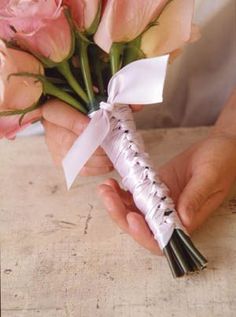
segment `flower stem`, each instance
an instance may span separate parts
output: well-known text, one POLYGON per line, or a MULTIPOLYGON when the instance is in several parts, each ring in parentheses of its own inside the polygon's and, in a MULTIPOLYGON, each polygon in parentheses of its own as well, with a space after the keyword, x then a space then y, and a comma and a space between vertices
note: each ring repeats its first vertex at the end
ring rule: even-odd
POLYGON ((73 97, 64 91, 60 89, 49 81, 45 79, 41 82, 43 82, 44 93, 58 98, 59 99, 67 103, 73 107, 74 108, 85 114, 87 113, 87 110, 73 97))
POLYGON ((88 48, 89 42, 85 39, 83 37, 79 37, 79 45, 80 51, 79 49, 80 60, 80 64, 86 89, 89 101, 88 107, 89 105, 89 110, 94 110, 96 102, 95 95, 94 97, 93 85, 92 81, 90 68, 89 64, 88 53, 88 48))
POLYGON ((124 54, 124 65, 126 65, 134 61, 145 57, 145 55, 140 48, 141 42, 141 36, 138 37, 132 41, 128 43, 125 49, 124 54))
POLYGON ((182 231, 183 230, 178 229, 176 231, 179 236, 182 240, 188 249, 194 256, 201 266, 201 269, 205 268, 207 264, 207 260, 206 259, 196 248, 189 237, 182 231))
POLYGON ((184 274, 188 274, 191 270, 191 268, 188 262, 188 260, 183 251, 180 244, 178 243, 178 239, 176 239, 175 234, 176 236, 176 232, 175 230, 170 240, 170 247, 171 247, 176 258, 178 262, 181 267, 181 268, 184 273, 184 274))
POLYGON ((34 103, 33 105, 27 108, 23 109, 10 110, 2 111, 0 113, 0 117, 5 116, 18 115, 22 115, 32 111, 38 108, 39 107, 38 103, 34 103))
POLYGON ((123 44, 119 43, 113 43, 113 44, 110 51, 110 55, 111 67, 112 75, 113 75, 117 72, 118 72, 121 66, 121 55, 124 47, 123 44))
POLYGON ((69 84, 78 95, 79 96, 83 99, 82 100, 86 102, 86 105, 89 101, 88 97, 77 81, 71 71, 68 61, 64 61, 58 65, 57 68, 60 73, 66 78, 69 84))
POLYGON ((103 80, 102 71, 101 62, 102 61, 98 60, 94 67, 95 67, 95 72, 97 80, 98 90, 99 88, 99 92, 103 97, 105 94, 105 89, 103 80))
POLYGON ((169 245, 167 245, 163 250, 163 252, 166 257, 170 268, 173 276, 174 278, 183 276, 183 273, 177 264, 176 264, 174 256, 171 249, 169 245))

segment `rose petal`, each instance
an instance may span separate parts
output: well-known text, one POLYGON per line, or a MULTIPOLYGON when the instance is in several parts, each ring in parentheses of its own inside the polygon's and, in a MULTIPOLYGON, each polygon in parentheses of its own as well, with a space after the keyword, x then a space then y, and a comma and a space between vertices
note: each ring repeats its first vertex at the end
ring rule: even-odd
POLYGON ((40 119, 41 117, 41 109, 37 109, 33 111, 26 114, 23 119, 21 127, 19 124, 20 115, 16 115, 4 117, 0 117, 0 139, 3 138, 14 139, 16 135, 19 131, 21 131, 27 127, 33 122, 40 119))
POLYGON ((28 108, 38 101, 42 93, 42 84, 34 78, 30 77, 14 76, 9 76, 14 73, 27 72, 37 74, 43 74, 43 67, 39 61, 31 55, 25 52, 20 51, 15 49, 7 48, 4 43, 0 40, 0 111, 2 111, 28 108))
POLYGON ((84 31, 90 28, 98 12, 99 7, 100 3, 100 0, 65 0, 64 2, 71 10, 72 16, 75 23, 79 30, 83 32, 84 31))
POLYGON ((151 21, 155 20, 158 15, 165 4, 166 4, 167 0, 137 0, 133 1, 127 0, 111 0, 107 2, 104 13, 97 31, 94 38, 97 45, 101 47, 104 51, 109 52, 111 47, 112 43, 117 42, 128 42, 132 40, 142 33, 146 27, 151 21))
POLYGON ((141 48, 147 57, 152 57, 169 53, 183 46, 190 39, 191 31, 192 20, 194 7, 194 0, 172 0, 166 7, 163 11, 158 20, 158 24, 152 27, 143 35, 142 40, 141 48))

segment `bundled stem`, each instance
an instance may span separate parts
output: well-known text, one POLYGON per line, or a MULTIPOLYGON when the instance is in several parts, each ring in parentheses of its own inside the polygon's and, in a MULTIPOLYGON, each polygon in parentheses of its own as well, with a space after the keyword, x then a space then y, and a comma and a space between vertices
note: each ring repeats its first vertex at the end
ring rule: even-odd
POLYGON ((175 277, 179 277, 192 272, 196 272, 204 269, 207 265, 207 261, 203 255, 199 252, 193 244, 189 236, 184 233, 181 229, 175 229, 171 238, 167 246, 162 250, 166 256, 173 275, 175 277))
POLYGON ((119 43, 114 43, 111 48, 110 54, 110 58, 112 74, 113 75, 120 69, 121 65, 121 56, 124 48, 123 44, 119 43))
POLYGON ((134 61, 146 57, 140 48, 141 42, 141 36, 140 36, 133 40, 134 41, 129 42, 125 48, 124 57, 124 65, 130 64, 130 63, 134 61))
POLYGON ((78 100, 73 97, 69 94, 64 91, 45 79, 43 81, 44 93, 56 97, 61 100, 72 106, 74 108, 85 114, 87 113, 87 111, 81 104, 78 100))
POLYGON ((89 100, 88 97, 84 91, 75 78, 71 71, 68 61, 64 61, 58 65, 57 68, 60 73, 66 78, 69 84, 72 88, 85 103, 88 104, 89 100))
POLYGON ((80 64, 84 81, 89 101, 88 105, 90 109, 88 110, 93 111, 97 109, 97 105, 93 89, 93 85, 91 75, 88 56, 88 49, 89 43, 87 39, 85 39, 81 36, 79 39, 79 48, 80 64))

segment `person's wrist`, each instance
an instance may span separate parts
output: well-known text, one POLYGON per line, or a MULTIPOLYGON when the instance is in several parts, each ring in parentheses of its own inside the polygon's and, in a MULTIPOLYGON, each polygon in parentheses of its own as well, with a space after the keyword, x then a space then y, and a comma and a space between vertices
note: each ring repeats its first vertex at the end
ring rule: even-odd
POLYGON ((231 166, 232 175, 233 177, 233 174, 236 179, 236 134, 233 133, 223 129, 219 129, 215 127, 212 129, 207 137, 207 139, 211 141, 213 140, 215 141, 219 144, 221 144, 220 148, 222 149, 221 153, 220 154, 225 158, 227 162, 225 163, 229 166, 231 166))
POLYGON ((236 151, 236 130, 235 132, 227 129, 227 127, 219 127, 216 125, 213 127, 212 127, 209 133, 208 138, 217 138, 222 139, 228 142, 231 142, 235 148, 236 151))
POLYGON ((235 89, 230 96, 225 105, 215 124, 210 131, 210 136, 217 137, 222 137, 227 139, 234 143, 236 142, 236 127, 235 123, 236 111, 236 87, 235 89))

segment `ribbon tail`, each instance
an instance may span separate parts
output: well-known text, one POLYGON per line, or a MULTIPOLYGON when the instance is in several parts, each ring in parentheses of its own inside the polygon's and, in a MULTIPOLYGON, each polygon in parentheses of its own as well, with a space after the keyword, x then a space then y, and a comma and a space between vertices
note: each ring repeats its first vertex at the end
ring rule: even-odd
POLYGON ((77 176, 83 167, 92 155, 96 150, 102 143, 107 135, 109 131, 110 127, 109 119, 107 115, 104 110, 98 110, 93 116, 87 127, 74 143, 65 157, 62 162, 62 164, 66 180, 67 188, 69 190, 77 176))

